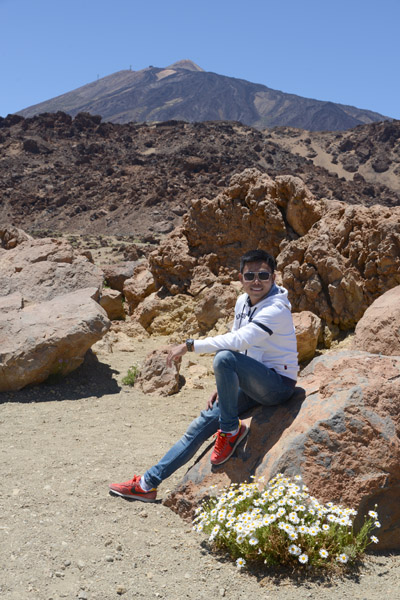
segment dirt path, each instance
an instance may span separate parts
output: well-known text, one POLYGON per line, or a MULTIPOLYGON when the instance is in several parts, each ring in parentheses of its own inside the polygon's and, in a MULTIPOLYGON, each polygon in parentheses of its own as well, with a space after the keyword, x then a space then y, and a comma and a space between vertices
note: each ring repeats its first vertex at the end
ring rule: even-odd
MULTIPOLYGON (((135 473, 141 473, 156 460, 184 430, 187 423, 198 413, 213 386, 211 376, 202 380, 203 389, 186 386, 177 396, 166 398, 145 396, 136 390, 121 385, 121 379, 133 363, 138 362, 153 347, 161 344, 156 340, 132 341, 132 352, 116 351, 88 361, 76 372, 58 384, 41 386, 16 393, 0 394, 1 457, 0 526, 0 598, 10 600, 57 600, 61 598, 88 600, 111 600, 117 598, 211 599, 225 597, 234 600, 248 598, 298 600, 303 598, 369 600, 400 597, 400 556, 372 556, 357 576, 320 583, 265 576, 261 578, 238 570, 232 563, 222 561, 208 552, 201 536, 161 503, 147 504, 126 501, 108 495, 108 482, 128 479, 135 473)), ((184 467, 160 487, 159 498, 163 498, 185 473, 184 467)), ((209 365, 209 359, 200 357, 199 362, 209 365)), ((186 356, 183 362, 184 375, 188 365, 186 356)))

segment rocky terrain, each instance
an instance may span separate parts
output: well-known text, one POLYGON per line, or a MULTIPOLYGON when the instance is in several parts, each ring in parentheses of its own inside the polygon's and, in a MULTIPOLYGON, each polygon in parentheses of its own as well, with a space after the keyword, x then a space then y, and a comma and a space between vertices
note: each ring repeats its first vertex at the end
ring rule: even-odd
MULTIPOLYGON (((194 201, 181 227, 139 264, 109 265, 106 278, 114 285, 134 290, 129 299, 134 313, 124 321, 117 321, 76 371, 21 390, 0 392, 1 462, 2 489, 0 499, 2 541, 0 555, 3 566, 0 590, 4 598, 107 600, 119 597, 195 598, 230 597, 237 600, 254 595, 266 600, 293 600, 302 598, 379 600, 383 592, 393 598, 400 583, 399 553, 388 551, 397 539, 392 533, 399 522, 397 495, 399 477, 398 410, 399 395, 398 358, 352 352, 339 355, 340 344, 332 342, 332 352, 314 360, 305 372, 307 398, 296 420, 296 406, 289 405, 269 422, 254 414, 249 442, 221 472, 224 477, 232 475, 232 467, 266 456, 262 467, 269 469, 268 456, 279 461, 285 454, 267 430, 271 424, 275 433, 288 425, 287 434, 282 436, 283 449, 294 433, 302 437, 307 429, 307 443, 297 449, 312 486, 330 496, 340 491, 349 503, 358 502, 357 490, 362 490, 364 512, 383 490, 379 503, 386 551, 369 556, 356 570, 341 577, 315 577, 271 570, 240 572, 225 557, 212 554, 206 540, 167 507, 172 504, 176 510, 193 502, 193 490, 187 489, 187 481, 209 464, 201 449, 195 467, 185 477, 185 466, 160 486, 158 503, 147 506, 107 495, 107 483, 124 480, 153 464, 204 405, 214 385, 209 356, 184 357, 179 392, 169 396, 139 385, 129 388, 121 382, 130 367, 145 364, 147 356, 172 340, 158 335, 169 328, 181 336, 173 320, 194 313, 193 327, 207 328, 216 320, 223 326, 228 320, 225 303, 239 291, 227 283, 234 271, 230 262, 225 270, 212 253, 184 253, 186 235, 201 239, 201 230, 185 229, 196 215, 199 227, 207 222, 220 230, 214 247, 224 249, 224 205, 233 205, 228 216, 237 237, 243 219, 261 227, 266 216, 278 248, 280 238, 288 237, 287 248, 310 236, 315 227, 339 207, 317 202, 299 179, 280 175, 274 180, 252 169, 233 178, 232 184, 212 200, 194 201), (164 272, 164 292, 152 292, 150 266, 157 278, 160 257, 173 257, 177 253, 178 278, 171 263, 164 272), (332 469, 332 479, 327 486, 321 477, 332 469), (345 475, 354 487, 343 486, 345 475), (217 284, 212 269, 219 275, 217 284)), ((3 280, 11 286, 0 304, 0 311, 31 311, 40 322, 41 314, 35 307, 43 289, 52 296, 57 286, 65 303, 50 315, 38 347, 56 346, 48 331, 62 329, 52 318, 61 317, 68 307, 68 287, 85 266, 98 285, 97 270, 88 259, 58 240, 34 240, 13 228, 1 231, 2 243, 0 250, 3 280), (15 306, 13 286, 20 277, 37 283, 22 289, 28 307, 15 306), (69 278, 58 276, 71 270, 69 278)), ((381 346, 387 354, 398 354, 399 287, 378 298, 382 320, 374 331, 375 351, 381 346)), ((368 335, 377 318, 374 303, 354 339, 356 348, 370 343, 368 335)), ((381 228, 395 216, 386 207, 346 207, 342 210, 380 211, 375 221, 381 228)), ((349 249, 337 248, 352 257, 359 240, 347 229, 349 249)), ((384 235, 367 248, 377 254, 391 238, 384 235)), ((240 251, 240 243, 230 247, 234 258, 240 251)), ((366 236, 373 221, 365 218, 366 236)), ((82 322, 78 307, 72 309, 75 317, 82 322)), ((292 466, 293 452, 289 446, 288 459, 292 466)), ((399 220, 390 227, 395 235, 399 220)), ((324 274, 324 261, 316 267, 324 274)), ((319 246, 317 226, 314 246, 319 246)), ((2 342, 1 359, 7 353, 2 342)), ((206 470, 202 490, 210 474, 206 470)), ((220 479, 213 474, 212 484, 220 479)))
POLYGON ((74 119, 63 112, 25 119, 14 115, 0 120, 0 218, 2 222, 10 222, 36 235, 64 233, 84 233, 88 235, 125 236, 127 241, 137 240, 154 242, 173 229, 187 211, 192 199, 213 197, 227 185, 233 175, 251 166, 271 176, 287 174, 300 176, 317 199, 340 200, 353 204, 397 206, 400 200, 399 173, 400 157, 399 152, 400 122, 365 125, 347 132, 319 134, 312 138, 296 130, 282 129, 269 130, 264 133, 238 123, 218 122, 198 123, 170 122, 153 125, 103 123, 99 117, 79 113, 74 119), (351 171, 344 168, 351 158, 353 166, 351 171))
MULTIPOLYGON (((73 118, 60 113, 25 119, 15 116, 0 120, 0 373, 5 384, 0 393, 2 488, 0 495, 2 575, 0 593, 6 598, 105 600, 118 597, 199 598, 221 597, 290 600, 302 598, 378 600, 383 593, 394 598, 400 582, 399 556, 387 552, 398 542, 398 462, 400 210, 397 182, 399 122, 373 124, 345 132, 307 137, 291 129, 260 131, 235 123, 115 125, 84 113, 73 118), (203 406, 214 384, 209 356, 184 357, 173 391, 158 388, 155 371, 161 371, 159 356, 164 345, 188 336, 225 331, 240 286, 235 283, 238 256, 251 245, 267 246, 278 259, 279 279, 289 289, 302 358, 313 361, 304 372, 304 395, 277 415, 254 415, 249 443, 234 459, 236 466, 259 464, 268 475, 285 457, 302 469, 312 489, 340 495, 347 502, 360 501, 364 510, 377 500, 382 506, 383 554, 376 554, 350 576, 316 579, 269 571, 242 573, 223 557, 211 555, 206 542, 164 504, 145 506, 107 496, 107 484, 140 473, 160 456, 203 406), (121 383, 129 368, 148 364, 154 375, 143 373, 133 389, 121 383), (275 433, 285 425, 281 444, 272 444, 271 423, 275 433), (24 379, 32 365, 41 369, 38 378, 24 379), (4 222, 26 226, 36 239, 4 222), (308 442, 294 448, 289 443, 298 436, 308 442), (355 337, 339 341, 356 327, 355 337)), ((186 476, 184 467, 160 487, 159 498, 184 514, 197 492, 189 481, 203 489, 210 475, 207 457, 203 456, 186 476)))
POLYGON ((64 111, 73 116, 80 112, 88 112, 101 115, 105 120, 116 123, 168 121, 172 119, 193 122, 216 120, 240 121, 259 129, 281 125, 299 127, 309 130, 339 130, 348 129, 362 123, 369 123, 387 118, 375 112, 346 105, 306 98, 271 89, 263 85, 210 72, 206 72, 190 60, 183 60, 164 68, 151 66, 140 71, 120 71, 72 91, 23 110, 17 113, 27 118, 44 112, 64 111))
POLYGON ((214 385, 210 370, 210 357, 199 357, 196 361, 204 367, 202 378, 190 384, 190 364, 186 356, 181 369, 187 378, 187 385, 176 395, 167 398, 143 394, 140 390, 122 385, 122 380, 131 364, 141 363, 147 353, 165 343, 166 339, 146 338, 131 340, 129 345, 115 344, 112 352, 100 351, 63 380, 15 392, 0 393, 1 464, 0 521, 0 561, 2 565, 0 597, 9 600, 31 599, 36 600, 114 600, 118 598, 162 598, 166 600, 225 598, 240 600, 255 597, 261 600, 306 600, 313 598, 323 600, 380 600, 383 595, 395 599, 400 583, 400 558, 397 553, 372 554, 357 572, 340 577, 326 578, 297 577, 288 573, 264 572, 239 572, 233 563, 209 552, 204 537, 193 532, 190 525, 161 503, 187 472, 185 466, 161 486, 159 494, 160 502, 149 506, 108 496, 108 484, 113 481, 122 481, 145 469, 167 450, 172 440, 181 435, 187 422, 197 414, 214 385), (154 428, 154 422, 161 422, 163 426, 154 428))
POLYGON ((400 128, 399 121, 376 123, 366 126, 359 126, 348 131, 336 132, 308 132, 291 128, 277 128, 265 131, 266 137, 274 141, 287 150, 311 159, 314 165, 323 167, 348 181, 352 180, 358 184, 365 194, 373 196, 377 192, 370 184, 382 184, 395 191, 400 191, 400 128))

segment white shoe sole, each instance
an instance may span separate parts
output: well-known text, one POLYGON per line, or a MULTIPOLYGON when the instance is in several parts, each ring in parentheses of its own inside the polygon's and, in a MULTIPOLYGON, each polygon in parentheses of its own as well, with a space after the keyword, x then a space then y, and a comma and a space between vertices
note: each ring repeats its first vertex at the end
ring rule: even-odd
POLYGON ((109 493, 112 495, 116 495, 128 499, 137 500, 143 502, 152 503, 156 502, 156 498, 152 499, 146 498, 143 496, 128 495, 114 490, 113 489, 109 489, 109 493))

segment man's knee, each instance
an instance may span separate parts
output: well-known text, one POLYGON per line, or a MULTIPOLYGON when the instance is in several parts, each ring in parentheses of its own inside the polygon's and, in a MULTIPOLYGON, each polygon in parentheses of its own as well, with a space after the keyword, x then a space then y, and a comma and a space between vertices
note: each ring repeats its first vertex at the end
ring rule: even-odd
POLYGON ((221 367, 231 366, 232 368, 235 363, 235 352, 230 350, 221 350, 215 355, 213 363, 214 371, 221 367))
POLYGON ((197 418, 192 421, 184 435, 183 438, 187 441, 197 438, 201 439, 204 441, 218 429, 219 417, 219 409, 217 404, 210 410, 203 410, 197 418))

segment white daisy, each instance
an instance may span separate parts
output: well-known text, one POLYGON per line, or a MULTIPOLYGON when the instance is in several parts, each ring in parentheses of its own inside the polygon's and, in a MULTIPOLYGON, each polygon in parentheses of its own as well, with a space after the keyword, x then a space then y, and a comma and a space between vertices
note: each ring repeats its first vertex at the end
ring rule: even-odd
POLYGON ((373 543, 378 543, 379 541, 377 537, 375 536, 371 536, 371 538, 370 538, 373 543))
POLYGON ((301 554, 298 558, 298 559, 300 563, 304 564, 308 562, 308 557, 305 553, 301 554))
POLYGON ((297 545, 293 544, 288 548, 289 553, 295 556, 297 556, 301 554, 301 550, 297 545))
POLYGON ((253 546, 258 544, 258 542, 257 538, 253 537, 252 536, 249 540, 249 544, 253 546))

